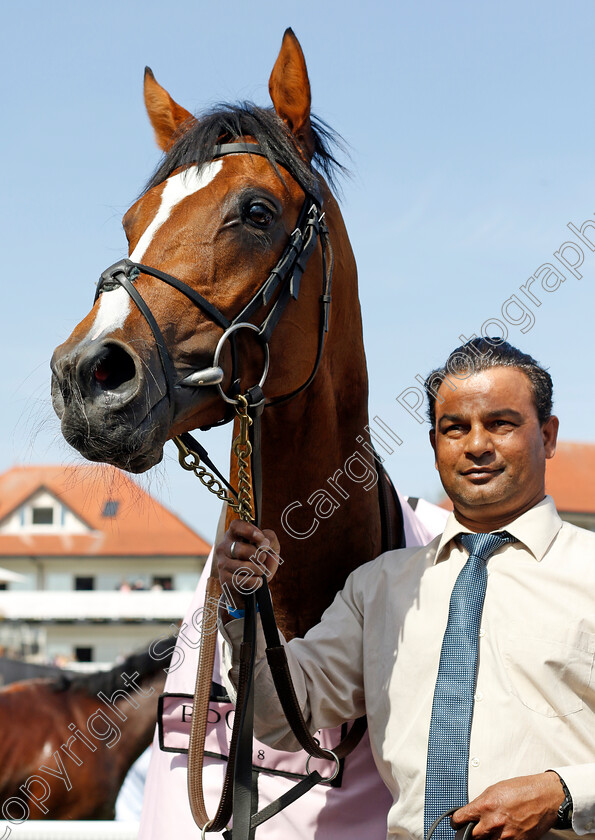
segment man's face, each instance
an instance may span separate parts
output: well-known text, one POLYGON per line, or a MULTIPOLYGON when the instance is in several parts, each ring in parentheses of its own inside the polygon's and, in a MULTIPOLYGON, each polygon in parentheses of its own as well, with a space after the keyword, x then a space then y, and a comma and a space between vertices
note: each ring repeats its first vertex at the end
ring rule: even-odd
POLYGON ((458 520, 475 530, 487 530, 503 526, 544 498, 545 460, 555 454, 558 420, 553 416, 543 424, 539 423, 530 381, 522 371, 513 367, 496 367, 473 375, 463 380, 452 380, 457 390, 453 390, 443 381, 437 394, 445 401, 436 400, 436 424, 430 435, 442 484, 453 503, 458 520))

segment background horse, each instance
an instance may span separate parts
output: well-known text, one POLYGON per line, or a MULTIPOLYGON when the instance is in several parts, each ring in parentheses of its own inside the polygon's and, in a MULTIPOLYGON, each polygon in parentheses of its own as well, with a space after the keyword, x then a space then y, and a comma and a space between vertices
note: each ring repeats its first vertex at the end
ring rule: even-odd
POLYGON ((12 819, 113 819, 117 795, 130 766, 150 744, 155 726, 158 697, 165 683, 165 668, 171 659, 162 647, 159 661, 148 653, 134 654, 110 671, 84 675, 65 674, 55 679, 36 679, 14 683, 0 691, 0 799, 5 817, 12 819))
MULTIPOLYGON (((164 160, 138 200, 123 217, 132 261, 171 275, 199 294, 230 322, 262 287, 296 227, 305 196, 320 193, 335 258, 329 331, 318 367, 324 268, 323 249, 318 245, 310 257, 297 294, 292 296, 270 339, 270 372, 264 388, 267 402, 262 422, 263 525, 280 533, 283 563, 271 586, 279 625, 287 637, 304 634, 319 618, 352 570, 381 551, 381 518, 367 407, 368 385, 354 257, 339 209, 326 182, 311 164, 331 177, 336 161, 329 147, 333 134, 310 117, 310 85, 303 54, 295 36, 288 29, 268 84, 274 111, 250 105, 222 107, 197 119, 174 101, 147 70, 145 74, 145 102, 164 160), (213 158, 215 145, 256 141, 265 155, 242 153, 213 158)), ((141 301, 107 275, 94 307, 53 355, 52 393, 65 438, 85 456, 140 473, 160 461, 165 441, 186 431, 219 423, 226 418, 226 407, 215 386, 185 387, 187 377, 210 368, 223 327, 203 307, 189 306, 185 295, 143 270, 130 280, 141 301)), ((364 823, 367 837, 384 837, 387 797, 364 744, 347 761, 343 789, 318 787, 310 795, 310 818, 301 807, 283 830, 303 839, 329 823, 341 838, 360 836, 364 823)), ((185 794, 185 758, 181 750, 173 760, 163 751, 156 760, 142 837, 171 831, 171 820, 190 832, 185 794)), ((263 347, 247 330, 237 333, 238 373, 242 390, 258 382, 263 366, 263 347)), ((401 513, 395 507, 392 525, 395 545, 405 536, 413 544, 430 538, 406 507, 401 513)), ((167 692, 193 693, 192 655, 168 682, 167 692)), ((227 342, 221 356, 226 394, 233 386, 233 358, 227 342)), ((259 325, 283 291, 280 287, 251 317, 259 325)), ((267 770, 272 787, 277 757, 262 765, 257 744, 254 765, 267 770)), ((270 823, 258 830, 264 838, 270 823)), ((261 785, 261 801, 269 797, 261 785)), ((200 592, 191 609, 201 604, 200 592)))

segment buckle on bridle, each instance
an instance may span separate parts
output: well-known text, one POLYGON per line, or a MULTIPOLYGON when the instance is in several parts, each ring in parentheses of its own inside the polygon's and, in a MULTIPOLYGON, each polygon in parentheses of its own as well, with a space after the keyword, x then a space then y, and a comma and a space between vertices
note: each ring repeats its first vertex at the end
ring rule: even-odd
POLYGON ((97 284, 94 304, 103 292, 108 292, 116 289, 123 284, 117 278, 118 273, 122 275, 131 282, 134 282, 141 273, 138 268, 128 257, 120 260, 111 266, 102 273, 97 284))

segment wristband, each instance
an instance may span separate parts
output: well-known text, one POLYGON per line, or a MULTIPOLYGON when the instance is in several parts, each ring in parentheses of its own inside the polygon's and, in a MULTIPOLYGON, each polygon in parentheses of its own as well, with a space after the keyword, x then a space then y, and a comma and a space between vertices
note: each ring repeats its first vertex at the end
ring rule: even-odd
MULTIPOLYGON (((245 609, 231 609, 227 607, 228 614, 235 619, 243 619, 245 616, 245 609)), ((257 603, 257 614, 259 611, 259 606, 257 603)))
POLYGON ((565 797, 557 812, 557 820, 554 828, 565 829, 572 828, 573 804, 572 797, 566 784, 558 772, 554 770, 549 770, 557 775, 562 787, 565 797))

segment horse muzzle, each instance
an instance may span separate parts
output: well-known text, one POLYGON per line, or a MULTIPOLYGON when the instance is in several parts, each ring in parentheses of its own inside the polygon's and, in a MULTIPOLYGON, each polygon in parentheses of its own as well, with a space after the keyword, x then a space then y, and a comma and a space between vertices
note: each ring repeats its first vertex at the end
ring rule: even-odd
POLYGON ((99 339, 88 343, 83 342, 73 347, 67 343, 57 348, 52 359, 52 400, 54 409, 61 421, 63 434, 67 442, 89 460, 106 462, 133 472, 142 472, 161 460, 167 425, 169 406, 164 384, 159 374, 151 373, 151 365, 143 362, 132 348, 117 340, 99 339))

